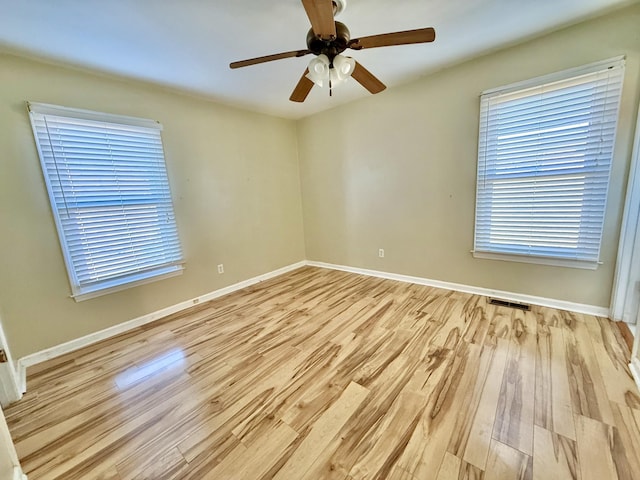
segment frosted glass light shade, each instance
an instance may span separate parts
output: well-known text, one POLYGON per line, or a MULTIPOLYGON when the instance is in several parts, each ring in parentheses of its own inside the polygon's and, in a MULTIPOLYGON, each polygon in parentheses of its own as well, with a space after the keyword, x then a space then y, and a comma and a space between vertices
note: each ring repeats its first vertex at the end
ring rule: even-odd
POLYGON ((312 59, 308 66, 309 72, 306 76, 308 78, 321 88, 326 80, 327 82, 329 78, 330 63, 329 59, 326 55, 322 54, 315 57, 317 58, 312 59))
POLYGON ((333 66, 337 76, 340 81, 347 79, 353 73, 355 66, 355 59, 341 55, 337 55, 333 61, 333 66))

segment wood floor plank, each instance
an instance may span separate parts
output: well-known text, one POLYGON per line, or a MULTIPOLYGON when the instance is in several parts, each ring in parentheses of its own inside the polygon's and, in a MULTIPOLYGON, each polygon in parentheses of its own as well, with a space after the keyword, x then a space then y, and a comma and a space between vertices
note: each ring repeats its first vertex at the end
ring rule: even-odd
POLYGON ((493 438, 505 444, 517 449, 529 455, 533 455, 534 403, 529 400, 535 397, 535 366, 537 341, 535 316, 530 312, 525 312, 518 310, 512 310, 512 326, 508 358, 500 392, 493 433, 493 438))
POLYGON ((388 479, 389 480, 417 480, 414 476, 400 467, 396 465, 388 479))
MULTIPOLYGON (((612 402, 612 408, 616 425, 616 433, 613 438, 614 443, 612 448, 614 451, 614 463, 619 466, 618 471, 623 468, 628 462, 628 467, 631 478, 640 471, 640 410, 630 408, 626 405, 620 404, 616 402, 612 402)), ((621 478, 625 477, 619 474, 621 478)))
POLYGON ((261 478, 263 474, 267 472, 272 464, 276 462, 280 455, 285 451, 287 446, 293 442, 297 436, 297 433, 287 425, 283 423, 279 423, 269 434, 269 442, 260 444, 259 448, 248 446, 240 443, 237 447, 203 478, 214 480, 231 480, 247 478, 261 478))
POLYGON ((185 459, 176 447, 173 447, 152 457, 151 459, 147 459, 146 464, 143 462, 139 462, 134 469, 129 470, 118 466, 117 470, 121 478, 144 479, 153 479, 170 478, 180 474, 188 469, 188 464, 185 459))
POLYGON ((426 396, 412 392, 403 391, 392 405, 387 414, 382 417, 380 425, 375 431, 370 430, 373 435, 367 438, 367 442, 372 444, 361 449, 363 453, 357 450, 356 460, 349 472, 349 476, 355 480, 362 480, 370 478, 387 478, 395 467, 400 456, 404 451, 426 407, 426 396), (397 439, 394 443, 385 442, 386 437, 397 439))
POLYGON ((503 307, 498 308, 494 307, 490 317, 488 330, 485 338, 485 342, 492 345, 496 345, 499 338, 500 339, 510 339, 513 325, 512 317, 512 313, 510 309, 503 307))
MULTIPOLYGON (((440 307, 434 311, 433 315, 442 328, 434 335, 430 341, 432 345, 438 346, 443 348, 452 349, 457 345, 465 331, 467 326, 466 318, 463 312, 465 304, 459 300, 462 296, 457 292, 453 292, 448 298, 447 302, 440 305, 440 307)), ((466 299, 469 297, 462 297, 466 299)))
POLYGON ((116 467, 114 466, 108 466, 104 471, 104 472, 95 476, 95 480, 122 480, 122 478, 119 474, 116 467))
POLYGON ((203 303, 99 343, 30 368, 26 396, 5 412, 23 467, 30 480, 129 480, 133 479, 200 480, 338 479, 342 480, 557 479, 635 480, 640 477, 640 410, 636 408, 637 388, 626 380, 629 371, 622 358, 624 351, 614 325, 604 319, 534 305, 530 314, 487 303, 487 297, 306 266, 217 299, 203 303))
POLYGON ((494 439, 491 443, 489 457, 485 474, 484 480, 532 480, 533 476, 533 460, 531 456, 527 455, 522 452, 494 439))
POLYGON ((484 471, 475 466, 464 461, 448 452, 447 452, 438 472, 437 480, 482 480, 484 477, 484 471))
POLYGON ((534 450, 535 454, 533 458, 533 480, 548 480, 554 478, 570 480, 581 480, 575 441, 536 425, 534 433, 534 450))
POLYGON ((447 452, 448 445, 456 427, 458 413, 466 408, 465 402, 466 392, 475 382, 476 369, 472 367, 478 364, 482 350, 481 346, 462 342, 453 354, 449 356, 443 366, 443 374, 431 387, 431 394, 428 398, 428 404, 398 463, 399 466, 417 478, 428 480, 437 478, 438 470, 436 466, 441 464, 447 452))
POLYGON ((569 379, 564 337, 562 328, 550 326, 546 328, 539 328, 537 337, 535 397, 535 424, 568 438, 575 440, 575 429, 571 395, 571 387, 569 379))
POLYGON ((616 321, 615 324, 618 328, 614 335, 619 336, 619 343, 624 345, 627 347, 626 350, 629 354, 632 352, 634 340, 634 335, 631 331, 628 323, 621 321, 616 321))
POLYGON ((333 405, 315 422, 303 441, 284 465, 277 473, 273 480, 287 480, 293 478, 301 478, 309 469, 317 459, 322 451, 326 449, 331 440, 336 436, 345 423, 353 414, 369 394, 369 390, 356 383, 352 382, 333 405))
POLYGON ((606 388, 587 327, 582 321, 576 321, 569 327, 565 326, 563 332, 565 340, 567 357, 567 364, 569 368, 569 377, 571 388, 572 408, 575 413, 612 425, 614 424, 613 415, 606 388))
POLYGON ((467 320, 467 324, 463 336, 463 340, 475 344, 481 344, 485 343, 491 326, 491 320, 496 313, 497 308, 489 303, 487 297, 476 295, 471 295, 465 304, 463 311, 467 320))
MULTIPOLYGON (((465 388, 460 390, 459 396, 459 400, 465 407, 458 415, 456 421, 456 426, 451 436, 447 450, 453 454, 462 458, 468 446, 471 430, 477 418, 477 414, 480 404, 485 384, 487 382, 490 369, 496 356, 497 348, 481 346, 478 361, 468 367, 473 380, 465 388)), ((498 372, 501 380, 504 369, 504 362, 502 362, 502 371, 498 372)), ((495 400, 492 406, 495 420, 495 409, 496 403, 495 400)), ((481 462, 483 468, 487 457, 484 457, 481 462)), ((498 356, 504 358, 504 354, 498 352, 498 356)), ((492 429, 491 427, 488 432, 490 438, 492 429)), ((507 343, 506 347, 508 352, 509 347, 507 343)))
POLYGON ((501 389, 501 385, 504 380, 508 348, 502 341, 498 340, 495 353, 482 391, 482 395, 471 428, 464 453, 462 457, 464 461, 477 467, 482 470, 486 469, 486 464, 493 428, 495 422, 501 389))
POLYGON ((458 480, 462 463, 462 460, 458 457, 448 452, 445 454, 439 469, 438 471, 437 480, 458 480))
POLYGON ((619 478, 617 474, 616 467, 610 446, 614 435, 613 431, 614 427, 600 421, 589 418, 582 415, 576 415, 576 427, 577 447, 580 466, 581 480, 615 480, 619 478))

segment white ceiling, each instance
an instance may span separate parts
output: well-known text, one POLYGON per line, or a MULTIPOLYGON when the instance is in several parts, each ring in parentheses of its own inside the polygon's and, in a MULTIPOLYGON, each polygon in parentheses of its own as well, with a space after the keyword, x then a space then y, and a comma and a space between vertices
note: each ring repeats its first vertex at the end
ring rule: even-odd
MULTIPOLYGON (((327 89, 314 88, 304 104, 291 103, 288 98, 312 56, 293 58, 232 70, 227 66, 230 62, 279 52, 306 48, 306 34, 310 26, 300 0, 17 0, 0 0, 0 50, 151 82, 245 108, 290 118, 300 118, 370 94, 352 79, 334 91, 334 96, 329 98, 327 89)), ((399 46, 347 52, 365 66, 389 87, 408 82, 437 69, 506 45, 636 2, 631 0, 348 0, 346 9, 337 19, 349 27, 352 38, 369 35, 431 26, 436 29, 436 41, 430 44, 399 46)))

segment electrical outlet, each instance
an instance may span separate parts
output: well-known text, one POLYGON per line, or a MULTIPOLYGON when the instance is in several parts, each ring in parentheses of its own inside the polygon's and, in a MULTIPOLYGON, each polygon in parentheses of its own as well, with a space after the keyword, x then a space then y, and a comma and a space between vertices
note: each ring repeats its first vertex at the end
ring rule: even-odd
POLYGON ((217 267, 217 269, 219 274, 223 274, 224 272, 224 266, 223 264, 219 264, 217 267))
POLYGON ((379 249, 378 254, 380 258, 384 258, 385 254, 384 249, 380 248, 382 249, 379 249))

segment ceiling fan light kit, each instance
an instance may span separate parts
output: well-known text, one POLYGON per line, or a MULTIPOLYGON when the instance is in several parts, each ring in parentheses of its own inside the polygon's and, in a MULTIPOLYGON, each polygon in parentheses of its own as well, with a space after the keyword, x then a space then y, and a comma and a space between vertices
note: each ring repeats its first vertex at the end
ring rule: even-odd
POLYGON ((426 28, 383 34, 351 39, 349 30, 343 23, 335 21, 335 16, 344 10, 347 0, 301 0, 311 24, 311 28, 307 35, 307 49, 280 53, 231 63, 229 67, 233 69, 281 59, 315 54, 316 58, 312 59, 293 91, 290 100, 296 102, 303 102, 315 84, 321 87, 328 84, 330 96, 334 86, 343 82, 351 76, 372 94, 378 93, 386 88, 384 84, 354 59, 341 54, 347 49, 359 50, 366 48, 433 42, 435 38, 435 29, 426 28))
POLYGON ((336 55, 332 62, 326 54, 321 54, 310 61, 308 68, 309 73, 305 76, 316 85, 322 88, 324 85, 328 84, 330 89, 343 82, 351 76, 355 68, 355 59, 341 55, 336 55))

